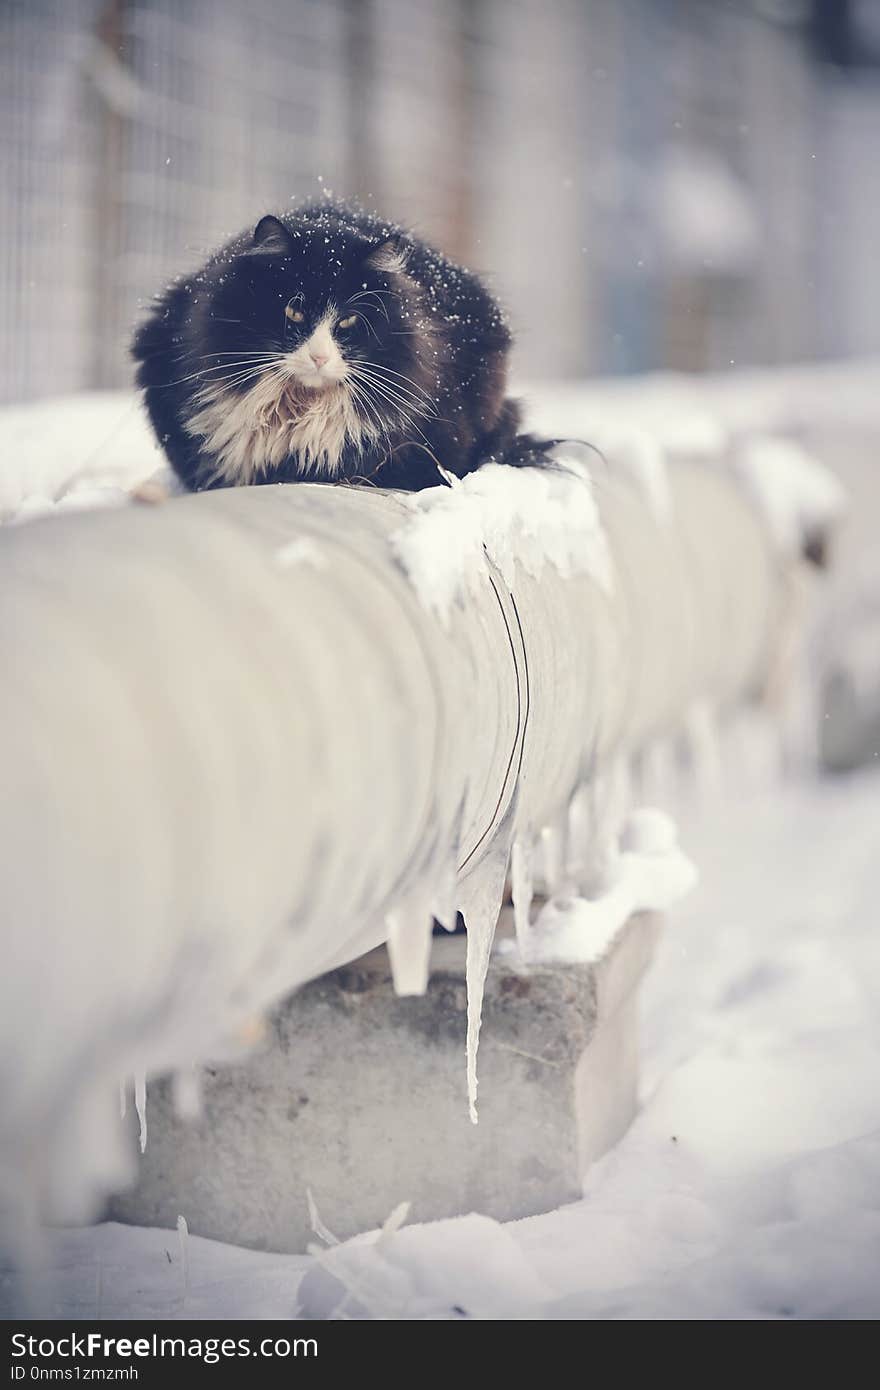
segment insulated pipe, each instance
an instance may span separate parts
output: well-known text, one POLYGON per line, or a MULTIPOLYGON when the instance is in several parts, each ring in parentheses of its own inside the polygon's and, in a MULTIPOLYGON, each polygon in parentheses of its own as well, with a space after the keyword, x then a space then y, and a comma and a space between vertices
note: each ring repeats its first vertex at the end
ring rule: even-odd
POLYGON ((511 841, 548 826, 595 771, 675 727, 696 700, 724 709, 754 694, 765 677, 783 607, 783 568, 760 517, 727 473, 682 462, 670 465, 662 508, 624 472, 601 466, 593 477, 491 468, 480 481, 415 497, 313 485, 256 487, 177 498, 157 506, 59 516, 6 532, 0 546, 0 644, 5 668, 0 719, 0 896, 4 917, 0 995, 0 1199, 8 1211, 88 1216, 98 1195, 124 1181, 130 1168, 117 1115, 119 1078, 186 1068, 234 1052, 259 1013, 303 982, 389 938, 404 987, 420 987, 432 912, 450 920, 460 905, 473 920, 475 972, 484 967, 511 841), (476 538, 477 556, 456 553, 465 532, 476 538))

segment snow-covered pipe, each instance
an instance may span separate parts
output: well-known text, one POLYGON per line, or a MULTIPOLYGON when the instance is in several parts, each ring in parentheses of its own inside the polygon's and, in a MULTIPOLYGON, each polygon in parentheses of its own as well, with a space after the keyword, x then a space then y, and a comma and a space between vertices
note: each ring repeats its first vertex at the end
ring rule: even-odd
POLYGON ((678 463, 646 488, 630 470, 575 459, 556 471, 485 469, 463 484, 416 496, 307 485, 230 490, 115 511, 63 515, 6 532, 0 552, 0 646, 5 664, 0 721, 0 897, 4 916, 0 997, 0 1173, 6 1211, 86 1216, 97 1195, 125 1181, 131 1165, 118 1119, 120 1077, 189 1069, 243 1047, 262 1011, 303 982, 387 939, 401 989, 424 987, 432 913, 450 924, 460 907, 469 921, 470 1050, 475 1051, 480 990, 512 843, 517 842, 521 900, 531 842, 605 766, 676 726, 697 701, 723 710, 760 689, 783 614, 785 565, 750 498, 723 469, 678 463))

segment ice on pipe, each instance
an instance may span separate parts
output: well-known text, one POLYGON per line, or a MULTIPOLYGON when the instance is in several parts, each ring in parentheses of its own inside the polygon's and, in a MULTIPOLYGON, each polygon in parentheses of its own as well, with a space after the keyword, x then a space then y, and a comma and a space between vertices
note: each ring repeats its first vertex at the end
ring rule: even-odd
POLYGON ((578 817, 586 832, 579 848, 579 871, 574 880, 584 891, 591 893, 605 882, 609 860, 614 855, 619 832, 633 801, 631 770, 628 761, 618 756, 604 772, 593 778, 584 795, 578 817))
POLYGON ((63 511, 88 510, 124 506, 131 501, 130 493, 124 488, 111 484, 104 486, 79 486, 56 499, 33 493, 22 501, 13 517, 9 517, 9 524, 18 524, 63 511))
POLYGON ((678 844, 678 835, 675 823, 669 815, 652 807, 641 807, 631 813, 622 829, 619 839, 619 846, 622 851, 637 854, 648 854, 661 855, 674 851, 678 844))
POLYGON ((533 859, 534 855, 534 842, 531 833, 518 833, 512 845, 510 866, 511 880, 511 890, 516 938, 520 946, 524 943, 530 927, 530 914, 534 893, 533 859))
POLYGON ((766 709, 756 706, 742 709, 726 724, 722 745, 725 790, 727 794, 751 794, 758 791, 763 793, 778 785, 782 763, 782 734, 778 722, 766 709))
POLYGON ((660 524, 667 525, 672 521, 673 509, 666 450, 657 435, 639 427, 603 427, 596 436, 597 445, 606 457, 612 470, 624 471, 647 502, 655 518, 660 524))
POLYGON ((434 918, 449 932, 455 932, 458 916, 458 873, 461 827, 464 811, 465 799, 463 795, 455 816, 452 835, 445 847, 438 846, 430 868, 426 875, 433 884, 431 896, 431 911, 434 918))
POLYGON ((784 554, 799 554, 807 541, 826 532, 841 520, 847 509, 847 494, 835 475, 794 440, 768 435, 757 435, 744 442, 732 462, 734 472, 761 513, 776 544, 784 554))
MULTIPOLYGON (((204 1055, 210 1040, 206 1034, 206 1025, 201 1024, 185 1033, 175 1034, 169 1023, 168 1030, 160 1037, 158 1019, 150 1045, 164 1058, 170 1041, 173 1046, 173 1057, 168 1057, 168 1063, 186 1061, 195 1054, 204 1055)), ((221 934, 218 938, 218 957, 221 950, 227 963, 218 967, 218 977, 223 988, 230 987, 235 977, 232 972, 244 973, 240 963, 240 948, 237 941, 226 941, 221 934)), ((465 505, 469 488, 473 487, 472 481, 454 489, 439 489, 447 505, 454 492, 456 505, 465 505), (466 493, 463 501, 458 495, 463 489, 466 493)), ((504 470, 504 488, 499 491, 508 491, 513 487, 517 487, 531 470, 504 470)), ((186 917, 177 920, 173 915, 169 919, 169 933, 183 933, 182 940, 186 939, 186 917)), ((119 1127, 116 1115, 115 1074, 107 1085, 107 1096, 113 1111, 112 1120, 119 1127)), ((106 1148, 106 1133, 102 1131, 90 1146, 96 1150, 106 1148)), ((119 1062, 114 1054, 112 1059, 114 1068, 123 1069, 128 1059, 119 1062)), ((145 1055, 135 1061, 135 1065, 144 1065, 151 1059, 145 1055)), ((409 522, 417 523, 421 517, 417 511, 409 516, 409 522)), ((571 488, 575 487, 574 481, 560 477, 560 483, 564 482, 571 488)), ((589 496, 589 488, 577 485, 577 490, 589 496)), ((288 985, 296 979, 296 970, 291 969, 288 985)), ((546 486, 549 475, 541 475, 541 486, 546 486)), ((143 1112, 144 1141, 146 1138, 146 1116, 143 1112)), ((65 1088, 66 1095, 70 1095, 70 1088, 68 1084, 65 1088)), ((55 496, 54 487, 47 495, 55 496)), ((479 511, 481 504, 474 503, 479 511)), ((108 1043, 108 1053, 112 1051, 108 1043)), ((546 527, 542 535, 546 536, 546 527)))
POLYGON ((847 623, 845 616, 841 624, 842 631, 835 634, 838 638, 824 662, 832 675, 843 681, 857 704, 869 710, 880 702, 880 617, 879 613, 862 615, 857 622, 847 623))
POLYGON ((144 1073, 140 1073, 135 1076, 134 1088, 135 1104, 139 1125, 139 1144, 141 1154, 145 1153, 147 1144, 147 1123, 146 1104, 147 1100, 146 1087, 146 1078, 144 1073))
POLYGON ((455 858, 450 854, 440 869, 431 900, 431 914, 448 932, 455 932, 458 913, 457 902, 457 878, 455 858))
POLYGON ((328 559, 326 553, 315 539, 311 537, 303 536, 291 540, 278 548, 275 553, 275 559, 280 568, 288 568, 303 564, 309 565, 317 569, 327 569, 328 559))
POLYGON ((692 703, 686 714, 684 724, 691 773, 698 795, 708 797, 720 795, 724 780, 717 719, 714 711, 706 700, 692 703))
POLYGON ((472 1123, 477 1123, 477 1057, 485 982, 495 930, 502 903, 510 853, 513 807, 511 807, 488 852, 470 872, 459 888, 458 904, 467 928, 466 974, 467 992, 467 1076, 469 1111, 472 1123))
POLYGON ((401 1320, 511 1319, 538 1316, 550 1293, 509 1229, 484 1215, 472 1214, 432 1223, 396 1228, 393 1223, 400 1211, 399 1207, 381 1230, 361 1234, 329 1250, 316 1251, 316 1262, 303 1279, 298 1292, 299 1318, 323 1320, 338 1318, 401 1320))
POLYGON ((588 862, 592 821, 589 783, 580 782, 571 798, 567 809, 566 846, 566 858, 565 869, 567 878, 575 884, 580 883, 582 875, 588 862))
POLYGON ((561 891, 564 885, 567 856, 567 826, 565 822, 542 826, 539 838, 539 858, 540 868, 538 877, 545 890, 550 894, 561 891))
POLYGON ((519 949, 521 959, 527 964, 558 962, 594 963, 603 957, 626 922, 634 913, 642 911, 665 911, 688 892, 696 882, 696 869, 678 847, 675 823, 659 809, 643 808, 633 812, 625 824, 606 869, 603 889, 594 897, 552 898, 543 908, 525 942, 525 949, 512 942, 500 942, 498 952, 511 956, 519 949))
POLYGON ((387 944, 395 992, 399 995, 423 995, 427 989, 430 962, 433 918, 424 891, 417 890, 406 895, 386 916, 387 944))
POLYGON ((410 514, 392 538, 392 546, 424 605, 446 619, 453 604, 484 575, 487 554, 511 589, 517 563, 536 578, 549 563, 562 574, 589 573, 605 590, 611 587, 611 558, 593 494, 590 473, 574 447, 556 446, 556 468, 513 468, 489 463, 450 486, 437 487, 406 495, 401 499, 410 514))
POLYGON ((679 798, 680 782, 677 745, 674 738, 655 736, 642 748, 637 765, 637 783, 641 797, 648 801, 660 801, 666 804, 675 804, 679 798))

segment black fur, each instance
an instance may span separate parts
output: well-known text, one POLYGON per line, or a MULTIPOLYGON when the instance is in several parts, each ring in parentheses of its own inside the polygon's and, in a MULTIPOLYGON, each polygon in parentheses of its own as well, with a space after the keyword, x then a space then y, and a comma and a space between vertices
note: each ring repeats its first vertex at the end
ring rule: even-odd
MULTIPOLYGON (((260 221, 255 232, 243 233, 213 255, 201 271, 169 287, 135 335, 133 349, 152 424, 176 472, 189 489, 229 485, 220 462, 185 426, 200 409, 200 393, 221 381, 230 401, 254 385, 254 378, 238 379, 255 352, 271 354, 276 364, 312 331, 331 302, 341 316, 358 312, 354 329, 333 331, 346 362, 358 363, 375 374, 369 400, 356 408, 381 419, 381 436, 366 444, 344 446, 330 480, 364 480, 378 486, 417 490, 441 482, 438 465, 461 477, 489 459, 516 464, 540 462, 544 443, 519 433, 520 406, 506 397, 507 358, 512 339, 500 309, 478 278, 392 224, 342 206, 323 204, 260 221), (293 302, 304 315, 302 324, 292 325, 284 311, 293 302)), ((319 479, 312 461, 292 454, 260 471, 255 483, 319 479)))

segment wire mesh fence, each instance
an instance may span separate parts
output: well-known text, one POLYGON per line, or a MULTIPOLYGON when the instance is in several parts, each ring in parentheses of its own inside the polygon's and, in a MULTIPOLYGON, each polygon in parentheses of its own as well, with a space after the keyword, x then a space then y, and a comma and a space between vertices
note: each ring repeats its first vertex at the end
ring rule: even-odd
POLYGON ((873 272, 870 228, 880 206, 880 175, 874 155, 880 135, 880 102, 874 77, 816 63, 802 6, 634 0, 257 0, 247 7, 233 0, 6 0, 0 6, 0 397, 11 400, 130 381, 126 343, 142 303, 172 275, 195 266, 211 247, 264 212, 327 190, 371 202, 487 274, 512 313, 521 370, 534 377, 662 366, 698 368, 877 349, 880 333, 862 288, 873 272))

